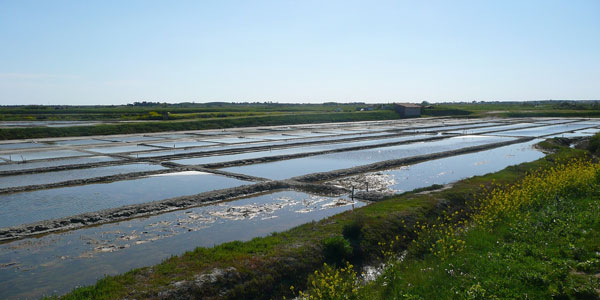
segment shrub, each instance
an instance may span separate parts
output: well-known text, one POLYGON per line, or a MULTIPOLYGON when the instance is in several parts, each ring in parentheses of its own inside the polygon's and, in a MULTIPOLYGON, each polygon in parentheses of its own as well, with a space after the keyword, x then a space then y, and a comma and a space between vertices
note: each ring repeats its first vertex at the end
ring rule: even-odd
POLYGON ((577 264, 576 268, 580 271, 589 273, 596 272, 600 272, 600 260, 595 258, 591 259, 577 264))
POLYGON ((348 240, 341 236, 337 236, 328 238, 323 241, 323 248, 324 254, 326 261, 335 264, 340 265, 344 260, 348 260, 352 255, 353 250, 348 240))
POLYGON ((358 241, 360 240, 362 236, 362 232, 361 232, 365 222, 362 218, 358 217, 354 219, 350 222, 350 223, 344 226, 343 225, 342 233, 344 237, 350 241, 358 241))
POLYGON ((363 218, 357 217, 348 224, 343 227, 342 230, 343 237, 348 240, 352 248, 352 259, 362 259, 364 256, 364 250, 361 244, 363 240, 363 229, 365 225, 365 222, 363 218))
POLYGON ((600 134, 596 134, 591 138, 589 142, 588 149, 592 154, 596 155, 600 155, 600 134))

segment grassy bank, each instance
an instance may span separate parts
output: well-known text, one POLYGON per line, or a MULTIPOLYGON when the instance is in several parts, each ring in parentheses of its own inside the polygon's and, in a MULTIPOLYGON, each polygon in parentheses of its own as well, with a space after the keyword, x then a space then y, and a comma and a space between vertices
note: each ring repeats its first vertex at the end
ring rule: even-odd
POLYGON ((497 186, 476 197, 464 208, 456 208, 436 219, 414 225, 412 229, 416 234, 409 243, 406 254, 400 257, 399 253, 385 244, 380 245, 383 251, 387 253, 387 267, 378 279, 360 289, 348 268, 337 270, 326 266, 309 280, 311 288, 304 294, 311 299, 595 299, 600 298, 599 284, 600 264, 600 202, 600 164, 584 160, 566 160, 552 167, 531 173, 515 183, 497 186), (332 275, 341 278, 335 287, 327 283, 332 275))
POLYGON ((452 212, 467 209, 466 204, 471 202, 494 182, 504 184, 517 182, 529 171, 540 168, 551 168, 559 158, 583 157, 585 153, 579 150, 562 147, 558 152, 538 161, 510 167, 500 172, 476 177, 458 182, 452 188, 429 193, 412 192, 331 217, 324 220, 303 225, 284 232, 243 242, 226 243, 212 248, 201 248, 167 260, 155 266, 133 270, 120 276, 109 276, 92 286, 79 288, 62 298, 67 299, 102 299, 155 297, 160 293, 178 293, 192 297, 215 297, 223 292, 226 299, 268 299, 291 295, 290 285, 302 289, 306 287, 306 278, 326 262, 332 265, 341 265, 345 259, 357 265, 371 263, 383 259, 385 253, 381 253, 381 244, 399 238, 391 248, 396 252, 407 248, 418 235, 415 226, 452 212), (220 278, 210 285, 201 287, 184 285, 185 289, 173 287, 174 282, 193 282, 198 274, 209 273, 216 269, 236 268, 229 275, 220 278))
POLYGON ((18 128, 0 129, 0 140, 41 138, 50 137, 65 137, 141 133, 173 131, 196 130, 260 126, 284 125, 317 123, 363 121, 368 121, 392 119, 398 119, 399 115, 392 111, 385 111, 350 112, 330 113, 304 113, 250 116, 198 119, 194 120, 156 121, 150 121, 114 124, 105 124, 86 126, 18 128))
POLYGON ((360 297, 366 299, 522 299, 526 297, 530 299, 598 299, 598 290, 599 284, 597 276, 600 271, 600 258, 598 254, 600 244, 599 194, 574 195, 549 201, 542 207, 526 210, 528 215, 505 217, 492 228, 479 227, 471 230, 461 238, 462 251, 444 259, 431 255, 421 260, 411 260, 387 270, 381 278, 360 292, 360 297))

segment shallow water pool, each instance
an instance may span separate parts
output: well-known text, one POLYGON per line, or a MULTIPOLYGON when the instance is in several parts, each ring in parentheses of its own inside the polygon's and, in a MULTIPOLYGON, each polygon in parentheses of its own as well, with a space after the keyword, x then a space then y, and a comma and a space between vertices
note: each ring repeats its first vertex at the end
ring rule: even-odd
POLYGON ((199 172, 182 172, 157 175, 131 180, 120 181, 108 183, 68 187, 0 195, 0 227, 12 226, 68 216, 105 209, 166 199, 179 196, 192 195, 208 191, 238 186, 250 183, 236 179, 199 172))
POLYGON ((289 160, 243 166, 224 168, 223 170, 230 172, 256 176, 273 179, 284 179, 317 172, 323 172, 369 164, 376 162, 413 156, 459 149, 465 147, 481 145, 504 141, 512 140, 512 138, 503 138, 484 136, 463 136, 428 142, 420 142, 409 144, 336 153, 293 159, 289 160))
POLYGON ((100 167, 85 169, 79 169, 40 173, 0 177, 0 188, 4 188, 55 183, 71 180, 92 178, 119 174, 166 169, 159 165, 146 164, 142 163, 137 163, 135 164, 131 164, 112 166, 100 167))

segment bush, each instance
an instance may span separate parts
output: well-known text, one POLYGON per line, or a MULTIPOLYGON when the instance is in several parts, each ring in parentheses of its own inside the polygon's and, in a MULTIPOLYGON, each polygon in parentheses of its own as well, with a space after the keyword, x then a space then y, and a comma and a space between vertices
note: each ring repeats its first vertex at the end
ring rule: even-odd
POLYGON ((340 266, 342 262, 351 258, 353 250, 348 240, 341 236, 336 236, 334 237, 328 238, 323 241, 323 248, 324 254, 326 261, 340 266))
POLYGON ((365 225, 365 222, 363 218, 357 217, 348 224, 343 227, 342 230, 343 237, 348 240, 352 248, 352 258, 356 260, 356 259, 360 260, 364 258, 364 250, 361 244, 363 240, 363 229, 365 225))
POLYGON ((596 272, 600 272, 600 260, 595 258, 591 259, 577 264, 576 268, 580 271, 590 273, 596 272))
POLYGON ((361 239, 362 235, 362 229, 365 223, 363 219, 359 217, 358 217, 354 219, 350 222, 350 223, 344 226, 343 225, 342 233, 344 237, 345 238, 352 242, 354 241, 358 241, 361 239))
POLYGON ((588 146, 588 150, 593 154, 596 155, 600 155, 600 134, 596 134, 591 138, 588 146))

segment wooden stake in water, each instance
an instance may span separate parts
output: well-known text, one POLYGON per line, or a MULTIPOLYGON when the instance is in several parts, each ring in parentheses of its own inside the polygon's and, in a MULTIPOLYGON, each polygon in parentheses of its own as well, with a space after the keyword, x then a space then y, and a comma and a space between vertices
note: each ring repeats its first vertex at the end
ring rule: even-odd
POLYGON ((354 186, 352 186, 352 197, 351 195, 352 199, 352 203, 353 201, 352 206, 352 210, 354 210, 354 186))

